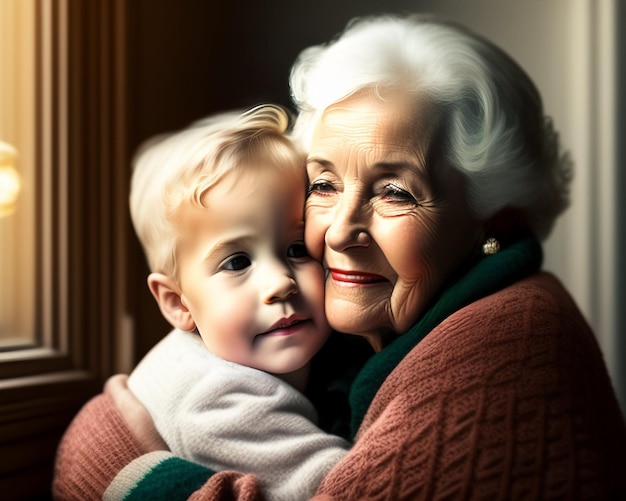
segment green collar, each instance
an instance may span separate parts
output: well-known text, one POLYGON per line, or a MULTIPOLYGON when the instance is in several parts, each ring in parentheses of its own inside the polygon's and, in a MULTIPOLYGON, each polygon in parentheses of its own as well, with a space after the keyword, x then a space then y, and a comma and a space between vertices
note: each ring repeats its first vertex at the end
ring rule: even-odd
POLYGON ((537 271, 542 263, 542 249, 535 236, 525 236, 496 254, 484 257, 459 280, 443 291, 436 303, 429 309, 413 328, 397 338, 380 352, 371 357, 356 377, 350 391, 349 398, 352 413, 351 422, 351 434, 355 435, 374 397, 387 377, 416 345, 436 326, 453 313, 477 300, 487 296, 537 271))

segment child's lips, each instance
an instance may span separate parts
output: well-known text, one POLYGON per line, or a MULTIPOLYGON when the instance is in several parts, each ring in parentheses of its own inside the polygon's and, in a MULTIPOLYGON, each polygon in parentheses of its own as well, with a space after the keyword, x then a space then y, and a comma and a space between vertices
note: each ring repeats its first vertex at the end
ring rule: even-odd
POLYGON ((261 333, 258 335, 287 335, 292 334, 299 329, 302 325, 307 319, 297 315, 293 315, 287 318, 282 318, 273 324, 268 330, 261 333))

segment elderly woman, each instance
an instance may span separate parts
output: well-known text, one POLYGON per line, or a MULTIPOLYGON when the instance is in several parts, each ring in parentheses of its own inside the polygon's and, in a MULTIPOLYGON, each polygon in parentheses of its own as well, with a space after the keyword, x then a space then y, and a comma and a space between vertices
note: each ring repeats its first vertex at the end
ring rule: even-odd
MULTIPOLYGON (((345 458, 332 469, 318 489, 320 499, 469 499, 620 498, 626 495, 626 426, 594 336, 568 293, 554 276, 540 270, 542 240, 567 204, 568 162, 559 152, 557 137, 545 116, 537 89, 518 65, 494 45, 463 29, 430 18, 385 16, 354 22, 335 43, 305 50, 292 70, 292 90, 299 112, 293 134, 307 148, 309 187, 305 210, 307 247, 327 268, 326 297, 327 317, 336 331, 364 336, 376 352, 356 375, 349 394, 354 445, 345 458)), ((59 498, 128 497, 155 494, 171 499, 252 499, 260 495, 254 477, 234 472, 213 472, 165 453, 148 417, 117 376, 75 419, 59 449, 54 494, 59 498)), ((334 353, 335 360, 348 359, 351 353, 334 353)))

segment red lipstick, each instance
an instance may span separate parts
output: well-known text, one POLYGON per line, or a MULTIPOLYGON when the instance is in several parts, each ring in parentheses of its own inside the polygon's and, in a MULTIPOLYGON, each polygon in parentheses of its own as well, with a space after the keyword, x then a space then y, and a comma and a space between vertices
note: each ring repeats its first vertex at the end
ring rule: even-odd
POLYGON ((352 270, 346 270, 330 269, 331 278, 336 281, 348 284, 365 285, 377 283, 385 281, 385 278, 379 275, 370 273, 352 270))

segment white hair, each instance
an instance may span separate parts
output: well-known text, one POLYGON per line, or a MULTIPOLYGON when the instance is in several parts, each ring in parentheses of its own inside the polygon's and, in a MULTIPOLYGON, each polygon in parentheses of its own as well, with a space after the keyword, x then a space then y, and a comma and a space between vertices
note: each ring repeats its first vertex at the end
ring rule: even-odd
POLYGON ((130 209, 133 225, 144 249, 151 271, 160 272, 177 278, 176 248, 179 237, 177 222, 177 211, 184 206, 203 206, 203 195, 227 174, 237 169, 248 168, 270 163, 278 168, 301 168, 304 177, 304 154, 285 136, 289 125, 289 117, 284 109, 271 105, 262 105, 245 112, 237 111, 218 114, 197 122, 175 134, 156 137, 144 143, 135 156, 130 195, 130 209))
POLYGON ((303 51, 292 68, 291 93, 299 112, 293 135, 308 151, 316 124, 327 107, 365 88, 401 87, 408 92, 425 95, 440 108, 443 120, 444 153, 448 162, 465 176, 467 200, 476 218, 487 219, 503 208, 513 208, 523 215, 527 225, 541 239, 548 235, 556 218, 567 206, 571 167, 568 156, 560 154, 557 136, 549 119, 544 114, 540 95, 530 78, 509 56, 493 44, 461 27, 427 16, 397 16, 387 15, 353 20, 339 37, 326 45, 313 46, 303 51))

